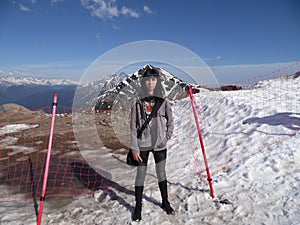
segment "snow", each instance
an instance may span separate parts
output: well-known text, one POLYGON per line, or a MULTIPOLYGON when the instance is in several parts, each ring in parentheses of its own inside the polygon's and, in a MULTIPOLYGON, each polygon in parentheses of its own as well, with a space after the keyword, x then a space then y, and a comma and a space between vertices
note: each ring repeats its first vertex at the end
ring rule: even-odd
MULTIPOLYGON (((212 199, 210 195, 198 137, 195 131, 194 119, 191 109, 189 99, 183 99, 174 103, 173 108, 175 120, 175 129, 173 138, 168 142, 167 174, 169 183, 169 199, 176 212, 175 216, 166 215, 160 207, 160 195, 156 181, 154 165, 150 155, 148 171, 144 194, 142 215, 143 219, 140 224, 190 224, 210 224, 214 225, 225 224, 264 224, 293 225, 300 224, 300 131, 299 119, 300 115, 300 78, 296 79, 278 79, 260 83, 259 87, 254 87, 250 90, 243 90, 228 92, 211 92, 204 90, 195 95, 197 110, 201 123, 201 127, 214 187, 216 198, 212 199)), ((50 207, 55 200, 46 200, 43 216, 43 224, 81 224, 85 225, 96 224, 139 224, 131 221, 131 215, 134 205, 134 180, 135 169, 126 165, 114 164, 116 160, 113 153, 109 153, 105 158, 108 166, 112 167, 111 174, 118 173, 118 184, 128 184, 122 188, 95 192, 93 196, 74 197, 70 203, 60 207, 50 207)), ((0 224, 37 224, 32 203, 18 202, 1 204, 0 211, 0 224)), ((1 135, 6 134, 7 128, 0 128, 1 135)), ((92 156, 95 161, 99 160, 96 154, 92 156)), ((13 144, 16 140, 6 139, 13 144)))
POLYGON ((0 128, 0 136, 2 136, 2 135, 11 133, 23 131, 29 129, 35 128, 39 126, 38 124, 33 125, 21 124, 7 124, 9 125, 5 125, 5 126, 0 128))

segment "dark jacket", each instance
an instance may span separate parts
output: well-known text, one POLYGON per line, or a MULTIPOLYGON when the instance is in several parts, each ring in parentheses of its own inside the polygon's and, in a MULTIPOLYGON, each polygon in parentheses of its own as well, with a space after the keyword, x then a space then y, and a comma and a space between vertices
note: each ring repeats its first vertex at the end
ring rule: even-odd
MULTIPOLYGON (((171 105, 168 99, 165 99, 160 107, 157 112, 156 122, 157 132, 157 137, 156 142, 154 145, 154 151, 158 151, 166 149, 167 141, 171 139, 173 132, 174 126, 174 122, 172 112, 171 105)), ((137 138, 137 130, 138 126, 142 126, 145 121, 144 117, 142 116, 141 107, 142 102, 139 100, 135 100, 133 105, 131 109, 131 122, 130 126, 131 134, 131 148, 133 153, 136 153, 140 151, 140 148, 144 148, 151 147, 152 144, 151 139, 151 133, 149 125, 145 128, 141 136, 141 138, 137 138)))

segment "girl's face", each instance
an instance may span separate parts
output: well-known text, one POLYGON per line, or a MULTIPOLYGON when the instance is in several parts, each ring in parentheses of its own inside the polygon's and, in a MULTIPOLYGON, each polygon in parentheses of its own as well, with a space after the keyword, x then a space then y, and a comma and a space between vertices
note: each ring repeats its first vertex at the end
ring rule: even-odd
POLYGON ((149 78, 145 80, 145 85, 149 94, 153 94, 154 91, 156 87, 157 83, 157 79, 158 78, 152 77, 149 78))

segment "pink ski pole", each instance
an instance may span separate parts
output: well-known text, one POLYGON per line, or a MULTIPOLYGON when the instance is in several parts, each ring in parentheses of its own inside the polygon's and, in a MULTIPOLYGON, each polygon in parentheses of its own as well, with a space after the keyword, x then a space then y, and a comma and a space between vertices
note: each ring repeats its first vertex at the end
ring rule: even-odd
POLYGON ((200 126, 196 109, 195 102, 193 94, 196 90, 197 89, 189 88, 189 94, 193 110, 195 120, 197 128, 199 138, 202 151, 202 153, 204 160, 207 176, 207 178, 209 185, 211 197, 213 198, 215 197, 214 192, 214 190, 212 184, 212 179, 210 173, 207 159, 205 149, 201 131, 200 126))
POLYGON ((40 225, 41 223, 43 210, 45 198, 47 184, 47 180, 48 178, 50 161, 52 144, 53 136, 54 131, 55 117, 57 106, 57 100, 58 94, 54 94, 54 97, 52 109, 52 119, 51 123, 50 134, 49 138, 47 155, 44 176, 42 191, 41 197, 40 200, 40 205, 38 217, 37 225, 40 225))

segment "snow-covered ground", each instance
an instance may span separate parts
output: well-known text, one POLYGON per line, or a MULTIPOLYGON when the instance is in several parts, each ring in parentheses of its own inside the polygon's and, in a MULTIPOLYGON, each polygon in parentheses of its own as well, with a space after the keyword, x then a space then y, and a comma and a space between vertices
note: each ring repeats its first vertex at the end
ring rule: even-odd
POLYGON ((38 127, 38 125, 34 125, 20 124, 8 124, 10 125, 5 125, 5 126, 0 128, 0 136, 4 135, 5 134, 17 132, 29 129, 38 127))
MULTIPOLYGON (((300 224, 300 114, 300 78, 295 79, 289 78, 263 82, 258 88, 228 92, 211 92, 203 90, 195 96, 198 114, 201 121, 201 127, 216 196, 213 200, 210 195, 202 156, 189 99, 185 99, 175 102, 173 106, 173 111, 175 119, 175 129, 173 138, 168 142, 168 150, 167 173, 169 185, 169 199, 176 212, 175 216, 166 215, 160 207, 160 195, 156 181, 156 177, 152 155, 150 160, 144 194, 142 217, 140 224, 159 224, 163 225, 172 224, 210 224, 214 225, 229 224, 235 225, 248 224, 293 225, 300 224)), ((100 224, 138 224, 131 222, 131 215, 134 205, 134 180, 135 169, 120 163, 113 153, 109 153, 105 158, 106 164, 114 168, 110 171, 113 175, 118 173, 114 182, 120 184, 121 188, 104 191, 98 191, 92 196, 73 197, 71 203, 58 207, 53 207, 54 200, 46 200, 42 224, 81 224, 85 225, 100 224)), ((36 224, 35 212, 32 202, 11 202, 0 205, 0 224, 36 224)))

